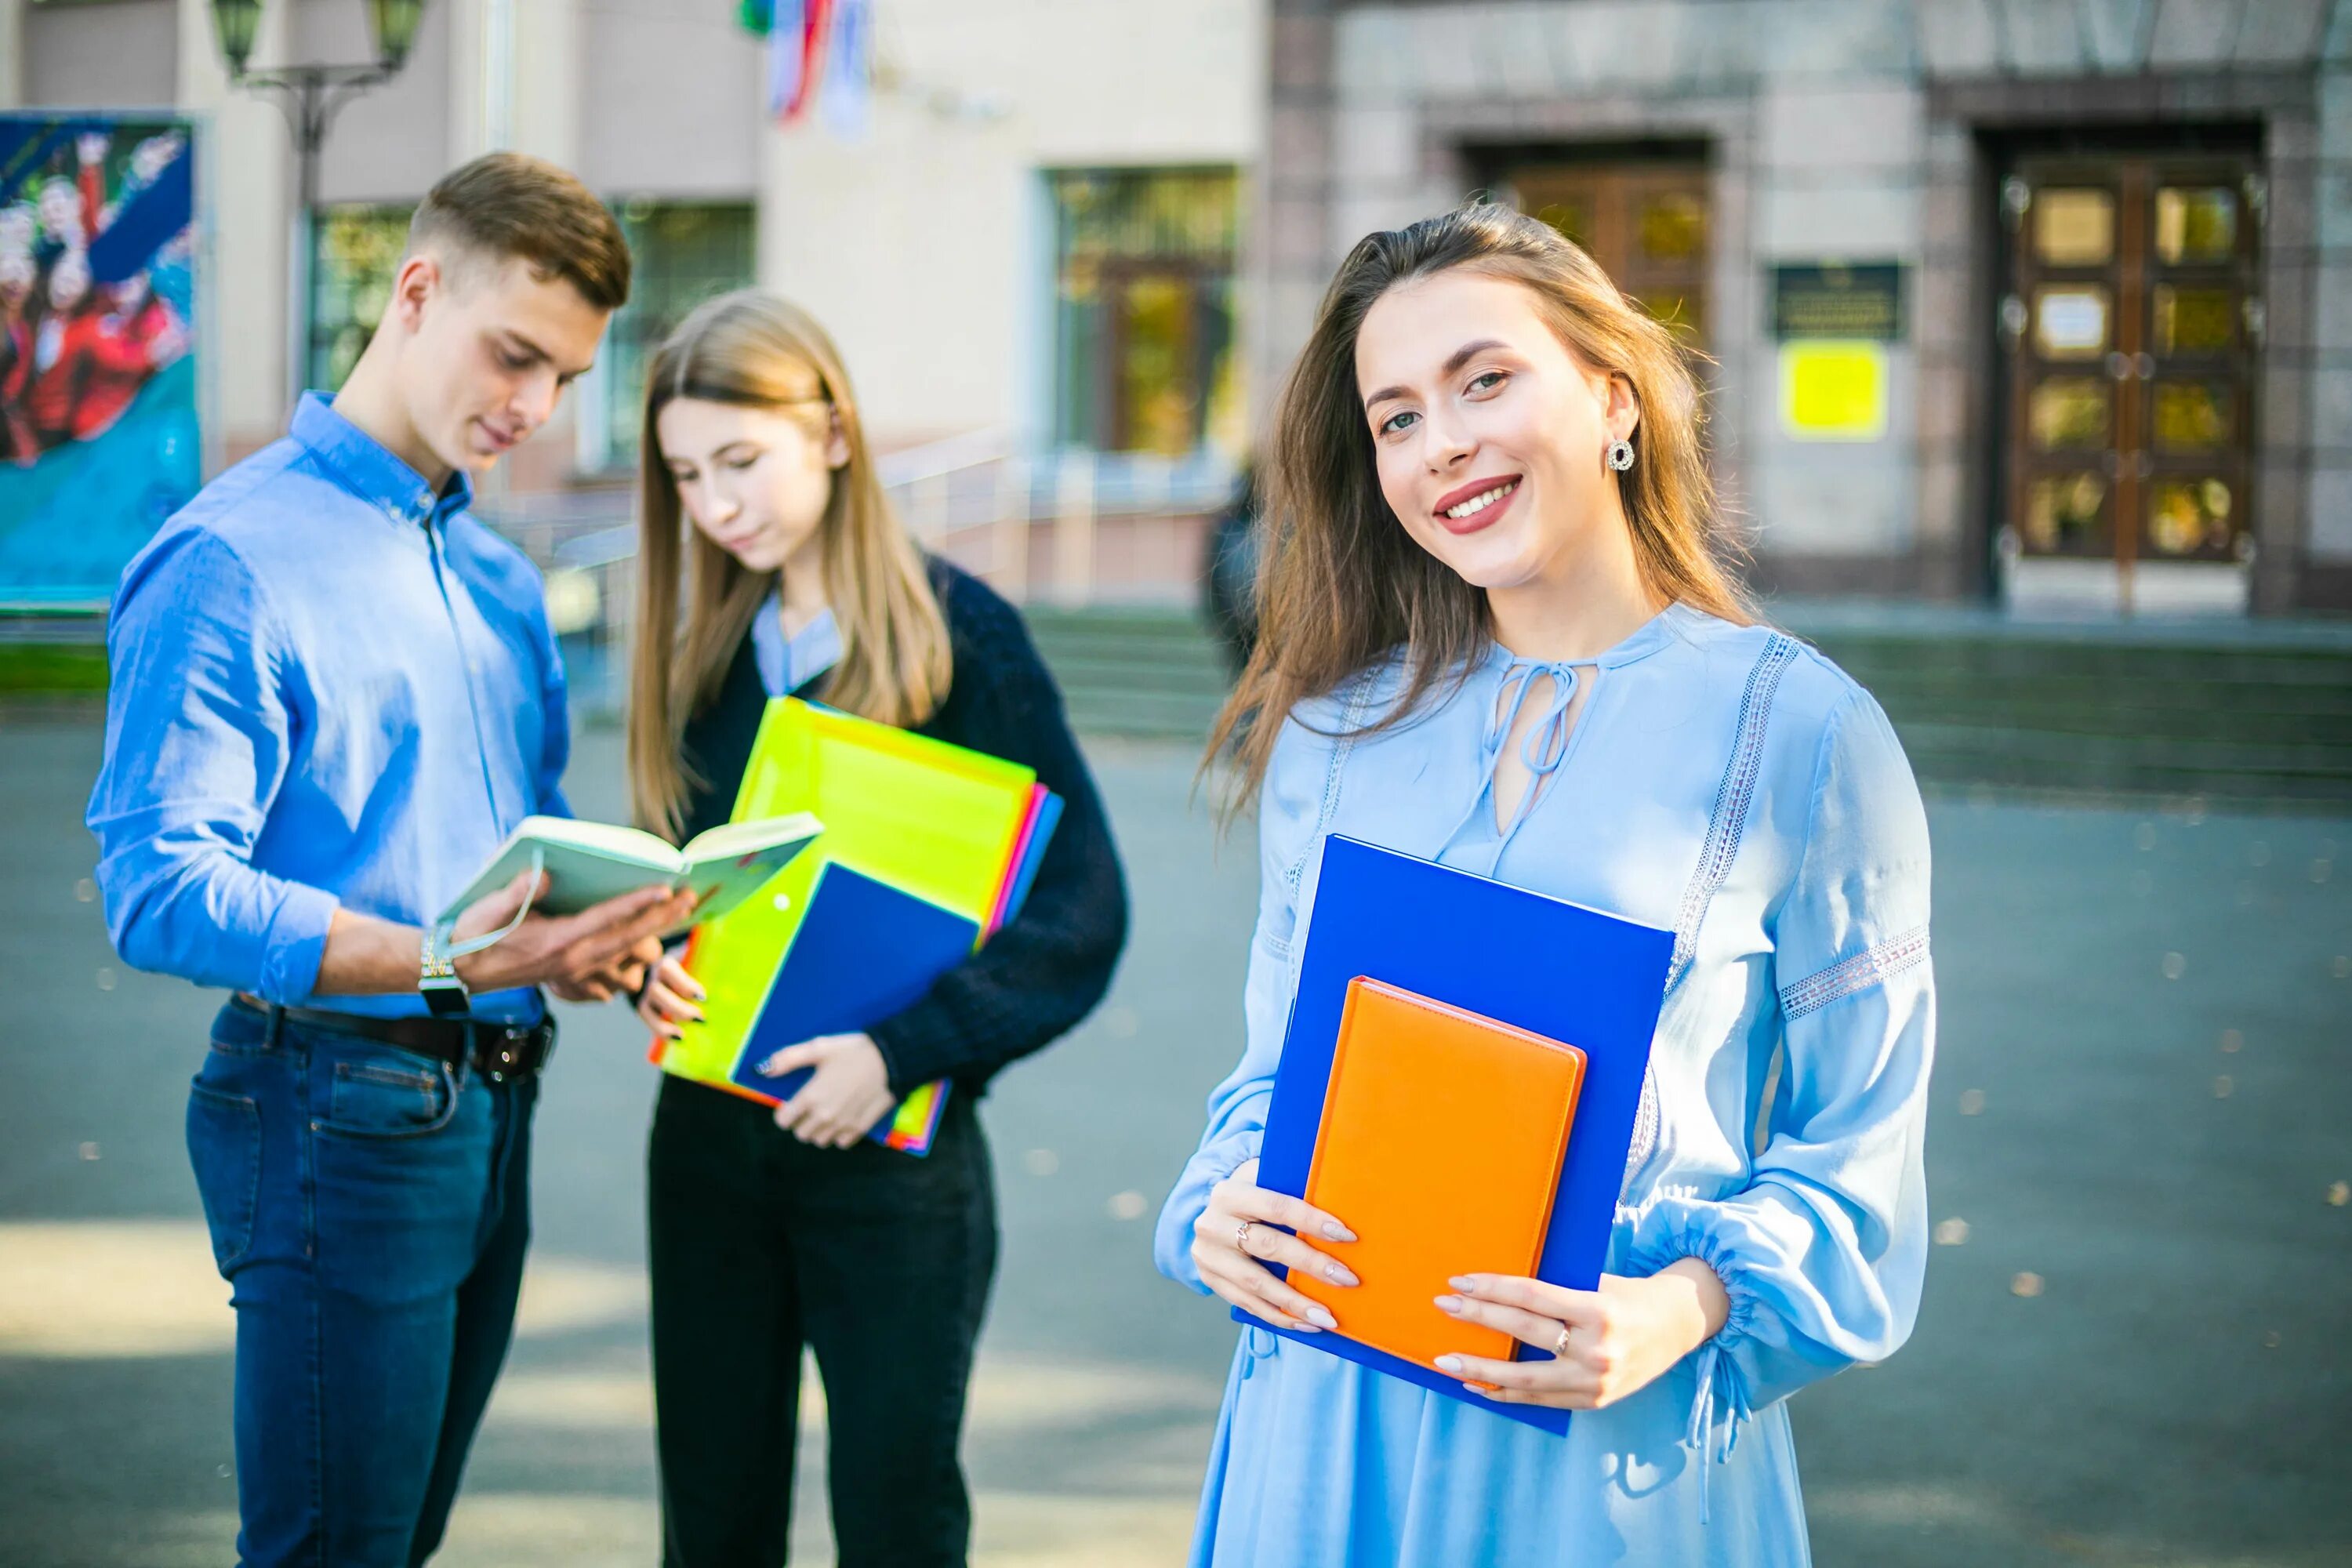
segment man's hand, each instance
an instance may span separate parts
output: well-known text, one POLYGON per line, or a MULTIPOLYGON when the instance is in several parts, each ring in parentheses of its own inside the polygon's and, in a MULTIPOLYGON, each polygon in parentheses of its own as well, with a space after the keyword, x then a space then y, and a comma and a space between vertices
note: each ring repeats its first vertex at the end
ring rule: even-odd
POLYGON ((660 938, 649 936, 582 981, 555 980, 549 982, 549 990, 560 999, 570 1002, 604 1003, 617 995, 635 995, 644 984, 648 969, 662 959, 663 948, 660 938))
MULTIPOLYGON (((691 914, 695 895, 651 888, 613 899, 572 916, 549 917, 533 912, 496 945, 457 961, 457 972, 470 992, 479 994, 543 984, 568 1000, 606 1000, 631 973, 630 990, 642 980, 645 965, 660 958, 658 936, 691 914)), ((457 922, 454 936, 460 942, 505 927, 531 891, 532 876, 527 873, 469 908, 457 922)))

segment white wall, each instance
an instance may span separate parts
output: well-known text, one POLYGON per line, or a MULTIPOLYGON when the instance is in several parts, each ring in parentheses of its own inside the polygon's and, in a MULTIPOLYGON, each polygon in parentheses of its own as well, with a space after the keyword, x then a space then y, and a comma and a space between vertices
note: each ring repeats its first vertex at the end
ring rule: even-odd
POLYGON ((1148 5, 1137 0, 898 0, 881 7, 880 60, 887 77, 864 141, 845 144, 815 121, 761 137, 761 279, 810 307, 839 340, 877 437, 894 443, 983 427, 1034 427, 1042 404, 1046 251, 1034 182, 1045 168, 1189 164, 1256 166, 1263 153, 1265 116, 1264 0, 1189 0, 1181 5, 1148 5))

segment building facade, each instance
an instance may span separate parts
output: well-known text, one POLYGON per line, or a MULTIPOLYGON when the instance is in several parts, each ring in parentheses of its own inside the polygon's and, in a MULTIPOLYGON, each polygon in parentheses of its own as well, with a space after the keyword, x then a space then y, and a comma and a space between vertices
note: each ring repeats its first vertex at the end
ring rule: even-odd
MULTIPOLYGON (((205 0, 0 0, 0 107, 173 109, 198 117, 208 142, 211 414, 221 456, 245 451, 281 427, 294 357, 310 384, 334 385, 372 329, 405 216, 436 174, 493 145, 520 146, 574 168, 620 211, 639 257, 639 286, 595 374, 502 482, 524 493, 616 480, 635 462, 638 384, 649 344, 698 298, 755 279, 806 302, 840 339, 877 437, 924 530, 1018 589, 1046 580, 1067 596, 1181 596, 1197 571, 1197 528, 1098 534, 1096 516, 1173 516, 1212 505, 1255 436, 1332 270, 1356 238, 1487 193, 1556 223, 1706 356, 1715 464, 1767 588, 1992 601, 2022 611, 2265 613, 2352 608, 2352 0, 1200 0, 1172 8, 1119 0, 878 0, 873 79, 854 126, 771 121, 761 46, 728 0, 436 0, 405 70, 343 111, 327 150, 307 244, 290 246, 292 158, 277 109, 226 84, 205 0)), ((255 63, 365 56, 360 0, 270 0, 255 63)))
POLYGON ((1713 360, 1712 432, 1724 489, 1748 523, 1759 577, 1769 587, 1993 599, 2021 609, 2272 612, 2352 606, 2352 6, 2331 0, 1592 0, 1482 4, 1273 0, 1269 144, 1256 286, 1266 304, 1259 375, 1275 377, 1302 337, 1321 286, 1355 238, 1486 192, 1542 214, 1585 242, 1633 295, 1675 318, 1713 360))

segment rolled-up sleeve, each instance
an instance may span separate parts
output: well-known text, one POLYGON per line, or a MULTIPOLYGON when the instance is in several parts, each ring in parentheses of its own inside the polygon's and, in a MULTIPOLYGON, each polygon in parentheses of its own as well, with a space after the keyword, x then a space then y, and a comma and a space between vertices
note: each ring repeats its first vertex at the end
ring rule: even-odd
POLYGON ((1662 1194, 1634 1216, 1631 1250, 1633 1273, 1650 1274, 1685 1256, 1704 1258, 1724 1280, 1731 1306, 1726 1324, 1700 1351, 1693 1437, 1720 1424, 1727 1447, 1744 1415, 1851 1364, 1884 1361, 1909 1337, 1920 1298, 1927 1238, 1923 1160, 1924 1119, 1935 1032, 1935 997, 1928 947, 1929 852, 1926 818, 1907 762, 1879 706, 1857 689, 1831 715, 1817 752, 1805 844, 1796 875, 1770 921, 1784 1063, 1765 1144, 1748 1186, 1719 1200, 1662 1194))
POLYGON ((125 573, 107 635, 110 669, 105 758, 86 819, 100 847, 97 876, 115 950, 131 966, 290 1004, 313 992, 337 900, 331 893, 256 869, 254 847, 289 768, 295 731, 285 684, 284 637, 252 573, 232 549, 209 533, 192 529, 163 538, 125 573))
POLYGON ((1207 1206, 1212 1189, 1260 1152, 1266 1116, 1297 981, 1294 944, 1297 924, 1298 879, 1313 851, 1332 741, 1290 720, 1277 739, 1258 806, 1261 896, 1248 961, 1244 997, 1244 1049, 1239 1063, 1209 1096, 1204 1135, 1163 1205, 1155 1231, 1154 1258, 1162 1274, 1198 1291, 1207 1292, 1191 1257, 1193 1227, 1207 1206))

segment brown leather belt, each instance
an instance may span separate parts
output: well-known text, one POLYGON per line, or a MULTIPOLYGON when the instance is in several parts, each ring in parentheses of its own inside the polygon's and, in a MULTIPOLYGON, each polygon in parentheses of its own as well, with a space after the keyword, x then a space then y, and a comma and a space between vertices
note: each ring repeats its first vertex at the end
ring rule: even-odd
POLYGON ((553 1054, 557 1030, 551 1015, 531 1026, 518 1026, 476 1019, 442 1019, 421 1016, 385 1017, 272 1005, 244 993, 236 994, 235 1004, 278 1023, 383 1042, 461 1068, 470 1068, 488 1082, 499 1083, 540 1072, 553 1054))

